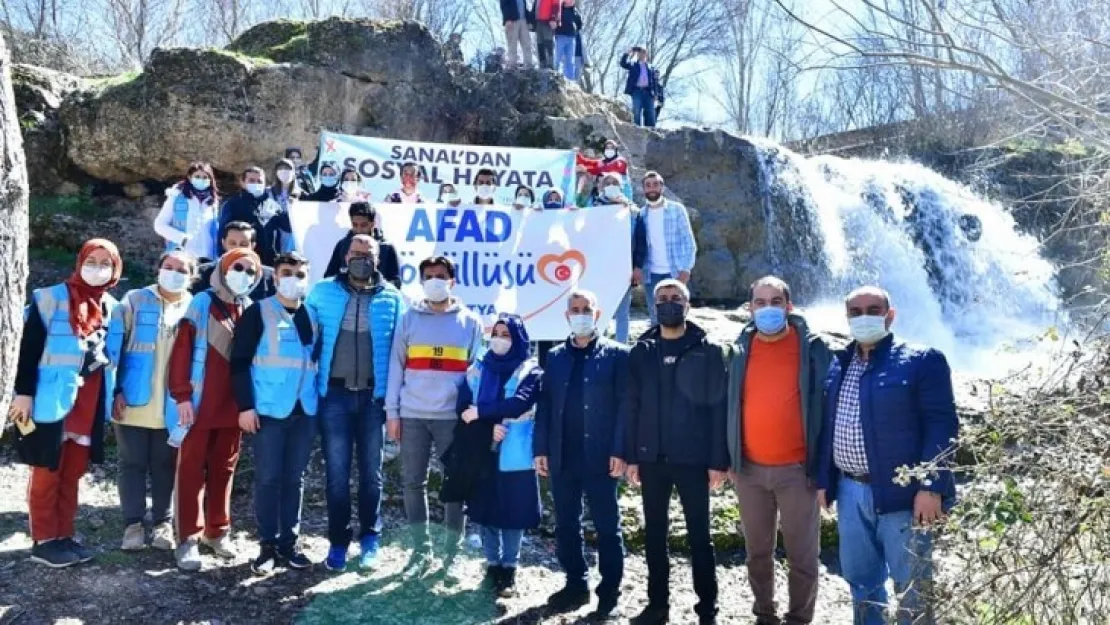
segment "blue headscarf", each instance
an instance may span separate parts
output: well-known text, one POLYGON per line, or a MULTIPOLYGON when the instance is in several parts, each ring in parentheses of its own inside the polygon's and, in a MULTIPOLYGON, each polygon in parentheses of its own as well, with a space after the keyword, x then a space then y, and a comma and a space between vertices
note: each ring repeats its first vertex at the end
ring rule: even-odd
POLYGON ((502 388, 504 383, 508 378, 529 356, 529 337, 522 318, 517 315, 506 313, 501 313, 494 327, 500 324, 504 325, 508 328, 512 341, 512 345, 508 353, 501 355, 496 354, 491 350, 487 350, 482 359, 482 374, 477 402, 495 402, 501 399, 502 388))

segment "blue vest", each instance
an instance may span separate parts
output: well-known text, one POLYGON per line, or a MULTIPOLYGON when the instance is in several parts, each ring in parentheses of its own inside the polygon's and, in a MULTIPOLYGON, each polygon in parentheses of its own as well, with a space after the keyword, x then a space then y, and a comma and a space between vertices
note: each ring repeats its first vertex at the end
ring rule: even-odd
MULTIPOLYGON (((299 399, 306 415, 316 415, 318 397, 316 386, 316 364, 313 360, 314 344, 306 345, 302 343, 294 320, 275 296, 262 300, 259 304, 263 322, 263 334, 251 365, 251 377, 254 391, 256 412, 262 416, 281 419, 289 417, 299 399)), ((314 335, 318 332, 314 316, 309 310, 314 335)))
MULTIPOLYGON (((499 454, 499 470, 503 472, 531 470, 533 466, 533 439, 535 420, 535 406, 533 405, 526 413, 514 419, 502 421, 508 429, 507 437, 500 443, 499 454)), ((534 359, 527 359, 513 373, 506 382, 503 389, 503 397, 513 397, 520 383, 538 364, 534 359)), ((479 387, 482 376, 482 367, 479 359, 468 370, 466 376, 467 383, 475 401, 479 394, 479 387)))
MULTIPOLYGON (((190 380, 192 388, 192 404, 194 412, 199 411, 204 386, 206 361, 209 343, 208 338, 208 326, 211 315, 210 310, 213 296, 211 290, 206 290, 194 296, 187 309, 184 318, 192 323, 196 329, 190 375, 190 380)), ((249 306, 252 300, 246 299, 244 306, 249 306)))
MULTIPOLYGON (((329 378, 336 344, 341 330, 343 319, 352 293, 332 277, 315 284, 306 301, 306 305, 315 315, 318 321, 322 344, 317 381, 318 394, 323 398, 327 395, 329 378)), ((380 399, 385 396, 394 332, 405 309, 403 297, 393 285, 383 282, 382 288, 371 298, 371 304, 365 312, 369 322, 374 380, 373 396, 380 399)))
MULTIPOLYGON (((119 361, 119 382, 127 407, 145 406, 151 401, 152 379, 155 368, 155 351, 163 320, 163 305, 153 286, 130 291, 124 297, 124 301, 130 305, 131 315, 129 320, 125 318, 127 306, 117 307, 114 323, 119 324, 126 342, 123 346, 119 361)), ((163 382, 166 389, 164 413, 165 425, 172 435, 177 426, 178 416, 177 404, 169 394, 168 383, 163 382)), ((183 295, 186 306, 193 297, 187 291, 183 295)))
MULTIPOLYGON (((85 348, 74 334, 69 322, 68 290, 65 284, 58 285, 33 291, 33 302, 45 326, 47 335, 38 370, 38 379, 33 403, 32 418, 37 423, 55 423, 63 420, 74 406, 82 381, 80 372, 85 359, 85 348)), ((105 419, 110 419, 112 412, 113 392, 116 386, 116 367, 114 346, 120 342, 119 328, 109 322, 106 351, 112 361, 103 370, 105 388, 103 409, 105 419)), ((109 320, 119 302, 108 293, 104 295, 109 320)))
MULTIPOLYGON (((170 224, 173 228, 189 234, 188 219, 190 207, 189 200, 183 193, 179 193, 174 199, 174 204, 170 224)), ((219 224, 218 219, 214 218, 202 226, 210 229, 211 239, 214 243, 219 241, 219 224)), ((172 251, 181 248, 176 244, 167 240, 165 248, 166 251, 172 251)), ((218 255, 214 247, 207 252, 207 259, 216 259, 218 255)))

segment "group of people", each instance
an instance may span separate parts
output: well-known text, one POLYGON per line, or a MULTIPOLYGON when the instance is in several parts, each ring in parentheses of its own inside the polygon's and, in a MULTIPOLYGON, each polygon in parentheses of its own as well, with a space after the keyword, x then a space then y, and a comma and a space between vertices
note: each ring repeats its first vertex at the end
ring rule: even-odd
MULTIPOLYGON (((328 570, 345 571, 354 541, 358 568, 373 569, 382 546, 382 449, 386 436, 399 443, 404 508, 417 566, 431 567, 437 553, 449 561, 459 555, 467 517, 479 526, 489 589, 499 596, 513 595, 523 534, 541 522, 539 478, 549 479, 555 507, 557 555, 567 581, 546 603, 554 612, 575 611, 591 602, 582 526, 584 504, 596 527, 600 581, 593 618, 604 621, 620 614, 624 553, 618 495, 620 479, 640 487, 644 517, 648 599, 633 623, 666 623, 670 614, 668 525, 671 494, 677 489, 689 542, 698 623, 715 623, 718 609, 717 572, 710 530, 710 493, 731 480, 739 500, 755 614, 760 624, 813 622, 818 583, 819 509, 837 502, 842 573, 852 588, 857 624, 883 623, 888 576, 900 595, 898 613, 903 622, 929 617, 930 524, 943 516, 955 493, 946 453, 958 430, 950 373, 943 354, 896 340, 890 330, 896 314, 888 293, 876 287, 857 288, 844 301, 853 342, 844 348, 809 330, 784 281, 770 276, 750 288, 751 321, 733 344, 720 345, 688 318, 696 246, 684 206, 664 197, 664 179, 655 171, 642 176, 644 207, 634 207, 631 286, 645 285, 653 324, 631 347, 618 313, 618 340, 607 339, 596 295, 574 288, 566 301, 567 340, 551 347, 540 365, 522 318, 503 312, 489 329, 454 293, 456 267, 440 255, 419 263, 421 298, 405 299, 397 287, 396 254, 376 230, 374 209, 346 184, 348 172, 322 166, 314 196, 351 199, 352 233, 337 244, 333 275, 309 287, 309 260, 290 248, 265 203, 297 192, 297 162, 281 162, 272 188, 257 167, 243 172, 244 204, 219 219, 211 168, 200 163, 167 201, 173 237, 159 263, 156 283, 114 298, 124 264, 114 243, 96 238, 82 245, 74 272, 63 283, 33 291, 22 334, 12 411, 19 457, 32 467, 28 492, 33 560, 52 567, 66 567, 94 557, 74 536, 79 482, 89 463, 103 461, 105 429, 113 427, 118 441, 124 550, 165 549, 185 571, 202 569, 201 548, 226 559, 238 555, 229 537, 231 488, 245 432, 254 448, 253 506, 259 549, 250 566, 259 574, 314 566, 300 545, 304 477, 317 432, 325 460, 329 550, 323 564, 328 570), (427 488, 433 450, 443 462, 444 529, 430 531, 427 488), (774 602, 774 553, 780 524, 789 563, 789 604, 783 617, 774 602), (931 463, 927 477, 902 478, 897 467, 931 463), (357 467, 358 524, 352 523, 352 467, 357 467)), ((628 204, 627 170, 612 144, 602 159, 580 159, 579 173, 599 186, 586 195, 628 204)), ((420 202, 413 167, 393 201, 420 202)), ((478 203, 492 203, 493 173, 478 176, 478 203)), ((441 191, 440 201, 458 201, 454 189, 441 191)))

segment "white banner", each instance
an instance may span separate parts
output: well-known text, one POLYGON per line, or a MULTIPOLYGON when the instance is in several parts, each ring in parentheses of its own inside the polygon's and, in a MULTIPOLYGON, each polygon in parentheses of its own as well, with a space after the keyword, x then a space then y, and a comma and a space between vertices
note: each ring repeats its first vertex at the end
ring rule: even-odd
POLYGON ((538 206, 545 192, 553 188, 560 190, 564 199, 570 198, 574 183, 575 154, 570 150, 559 150, 444 144, 365 137, 325 132, 320 133, 320 163, 332 161, 341 169, 348 166, 356 168, 363 176, 363 188, 370 193, 372 202, 384 202, 387 196, 401 189, 400 169, 408 161, 416 162, 422 171, 418 191, 426 202, 437 202, 441 183, 453 184, 464 204, 471 204, 476 196, 473 184, 479 170, 485 168, 493 170, 497 178, 496 204, 512 205, 516 190, 520 185, 532 188, 538 206))
MULTIPOLYGON (((562 340, 569 333, 564 315, 566 296, 575 285, 597 293, 603 325, 614 313, 628 287, 631 275, 631 230, 629 210, 617 205, 577 210, 517 210, 504 206, 464 206, 376 204, 378 225, 399 254, 403 292, 414 301, 423 298, 417 267, 423 259, 444 255, 456 264, 456 295, 490 325, 500 311, 521 315, 533 340, 562 340)), ((289 213, 298 248, 311 260, 310 280, 314 283, 322 277, 337 242, 346 235, 350 227, 347 204, 298 202, 289 213)))

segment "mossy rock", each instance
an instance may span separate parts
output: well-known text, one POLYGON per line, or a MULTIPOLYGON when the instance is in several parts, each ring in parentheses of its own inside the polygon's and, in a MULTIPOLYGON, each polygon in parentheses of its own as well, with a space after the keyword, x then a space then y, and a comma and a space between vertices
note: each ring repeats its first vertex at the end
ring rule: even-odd
POLYGON ((227 50, 258 57, 262 57, 276 60, 280 57, 288 57, 288 53, 292 51, 291 46, 307 45, 308 22, 282 19, 263 23, 248 29, 227 46, 227 50))

